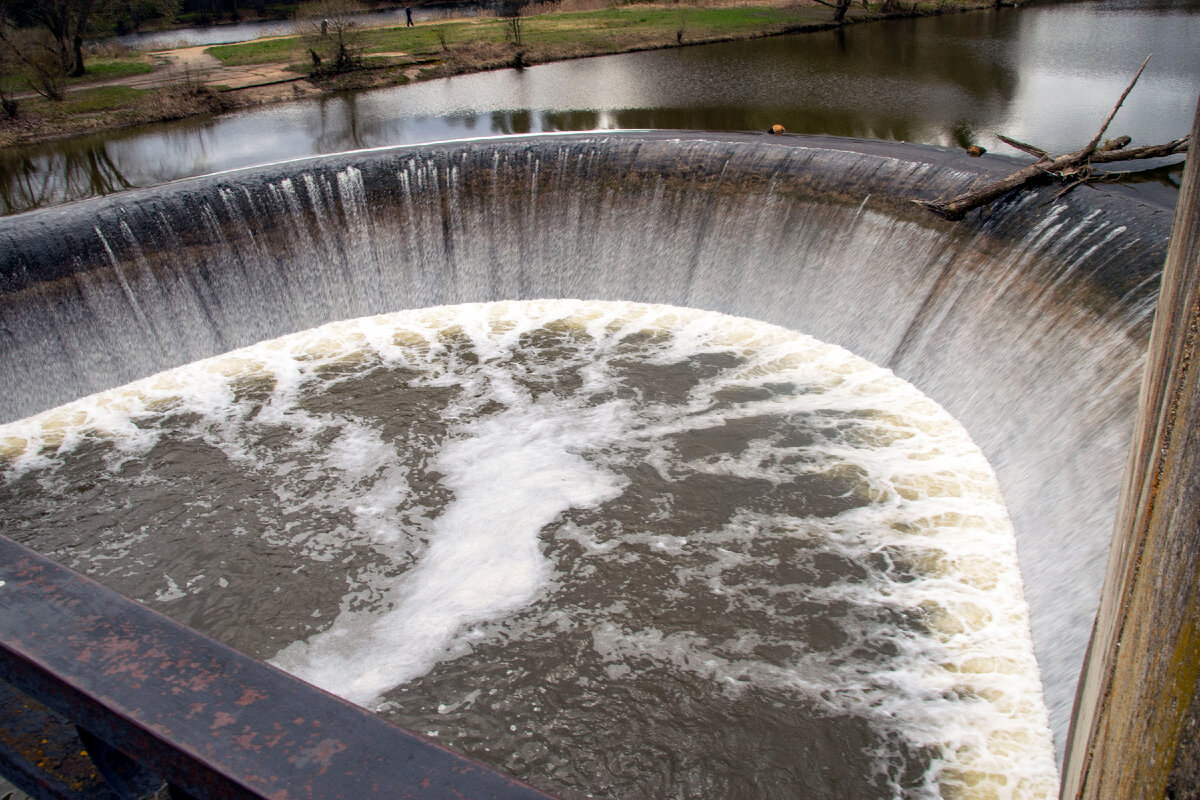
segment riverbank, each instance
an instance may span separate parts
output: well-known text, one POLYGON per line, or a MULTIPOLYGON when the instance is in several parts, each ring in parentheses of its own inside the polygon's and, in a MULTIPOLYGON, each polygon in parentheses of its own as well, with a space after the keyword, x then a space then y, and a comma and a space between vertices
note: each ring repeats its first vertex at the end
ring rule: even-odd
MULTIPOLYGON (((123 67, 131 73, 73 85, 62 102, 25 97, 16 119, 0 121, 0 146, 19 146, 122 127, 206 115, 333 92, 389 86, 470 73, 602 55, 765 37, 833 28, 833 9, 813 1, 765 0, 752 5, 734 4, 737 0, 692 0, 668 5, 644 4, 589 8, 596 0, 565 0, 552 10, 520 18, 519 44, 510 20, 488 16, 421 23, 415 26, 347 30, 346 45, 354 57, 354 69, 334 71, 312 55, 319 49, 318 33, 262 39, 244 43, 162 51, 129 59, 139 65, 123 67)), ((859 4, 848 12, 845 25, 903 16, 929 16, 994 6, 990 0, 918 0, 913 4, 859 4)))

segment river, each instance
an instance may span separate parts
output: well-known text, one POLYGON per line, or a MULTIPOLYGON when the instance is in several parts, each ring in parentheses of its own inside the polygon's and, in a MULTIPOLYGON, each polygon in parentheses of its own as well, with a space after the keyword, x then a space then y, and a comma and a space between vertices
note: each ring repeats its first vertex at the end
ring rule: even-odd
MULTIPOLYGON (((1126 134, 1142 145, 1185 135, 1200 87, 1200 6, 1195 0, 1121 0, 1117 2, 1073 2, 854 26, 845 30, 605 57, 479 74, 281 104, 222 116, 121 130, 37 146, 9 149, 0 155, 0 211, 10 213, 213 172, 331 152, 512 133, 614 129, 762 130, 779 123, 792 132, 884 139, 950 146, 978 144, 997 152, 1015 153, 994 138, 998 131, 1053 151, 1069 150, 1089 140, 1147 54, 1156 55, 1113 123, 1110 135, 1126 134)), ((1179 173, 1167 171, 1160 179, 1177 182, 1179 173)))

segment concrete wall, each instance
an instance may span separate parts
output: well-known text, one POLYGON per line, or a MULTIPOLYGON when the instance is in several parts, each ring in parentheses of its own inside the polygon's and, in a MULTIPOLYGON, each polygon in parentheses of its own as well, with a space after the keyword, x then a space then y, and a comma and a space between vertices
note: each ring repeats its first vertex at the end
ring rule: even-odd
MULTIPOLYGON (((1099 613, 1081 678, 1064 767, 1062 798, 1200 798, 1200 697, 1197 692, 1200 669, 1200 162, 1189 157, 1163 277, 1139 406, 1137 426, 1119 508, 1099 613)), ((1193 147, 1200 136, 1200 107, 1192 131, 1193 147)))

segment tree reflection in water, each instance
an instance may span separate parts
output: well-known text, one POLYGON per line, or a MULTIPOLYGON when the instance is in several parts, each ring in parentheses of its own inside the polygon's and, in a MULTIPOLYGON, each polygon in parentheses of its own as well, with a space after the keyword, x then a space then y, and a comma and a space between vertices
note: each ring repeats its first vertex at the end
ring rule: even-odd
POLYGON ((124 176, 109 154, 106 141, 90 138, 59 143, 54 153, 30 156, 17 151, 9 151, 0 156, 0 213, 11 214, 68 201, 106 195, 135 186, 124 176))

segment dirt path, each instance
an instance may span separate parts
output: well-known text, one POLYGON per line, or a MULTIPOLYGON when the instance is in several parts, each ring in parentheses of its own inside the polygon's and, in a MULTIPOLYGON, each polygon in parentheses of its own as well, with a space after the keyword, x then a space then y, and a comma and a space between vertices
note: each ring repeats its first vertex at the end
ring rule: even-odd
MULTIPOLYGON (((304 81, 305 76, 286 70, 284 64, 270 64, 239 66, 226 66, 218 59, 203 52, 213 45, 203 45, 148 52, 154 67, 152 72, 94 81, 85 81, 65 87, 66 92, 71 93, 105 86, 125 86, 137 89, 151 89, 185 81, 193 81, 216 87, 234 90, 273 86, 304 81)), ((21 92, 16 95, 17 100, 37 97, 34 92, 21 92)))
POLYGON ((154 72, 90 84, 86 86, 109 85, 121 85, 142 89, 153 88, 187 80, 236 89, 302 80, 302 76, 284 69, 284 65, 274 64, 239 66, 226 66, 216 58, 204 52, 211 44, 166 50, 154 51, 149 54, 155 65, 154 72))

